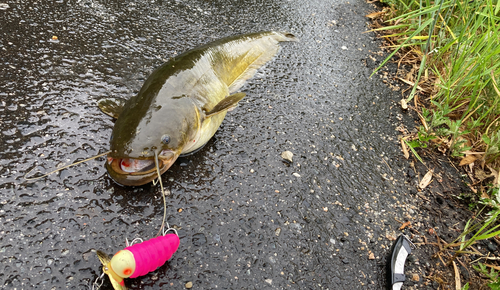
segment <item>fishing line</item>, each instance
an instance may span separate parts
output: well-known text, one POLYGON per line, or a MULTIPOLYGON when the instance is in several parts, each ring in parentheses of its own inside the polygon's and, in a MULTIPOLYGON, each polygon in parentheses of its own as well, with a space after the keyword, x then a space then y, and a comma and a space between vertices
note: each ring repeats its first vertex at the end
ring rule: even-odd
POLYGON ((163 184, 161 179, 161 175, 159 167, 158 156, 158 154, 155 150, 155 164, 158 177, 158 181, 160 184, 161 190, 161 194, 163 199, 164 207, 164 213, 162 223, 160 228, 157 234, 158 237, 162 232, 166 223, 168 229, 170 228, 168 222, 166 222, 166 201, 164 189, 163 184))
POLYGON ((73 163, 62 167, 45 174, 41 176, 28 178, 26 177, 38 166, 36 166, 28 172, 25 174, 23 178, 27 181, 30 181, 37 180, 62 170, 81 163, 89 161, 108 154, 112 152, 110 151, 108 151, 101 154, 88 158, 84 160, 73 163))

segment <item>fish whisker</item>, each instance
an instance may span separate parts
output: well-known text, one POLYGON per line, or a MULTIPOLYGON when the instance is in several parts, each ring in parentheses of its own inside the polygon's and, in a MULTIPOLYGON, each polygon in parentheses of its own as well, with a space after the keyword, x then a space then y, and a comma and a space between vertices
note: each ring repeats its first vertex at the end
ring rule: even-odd
POLYGON ((36 166, 25 174, 23 177, 26 181, 32 181, 37 180, 57 172, 73 166, 82 163, 101 157, 110 153, 111 153, 111 151, 107 151, 107 152, 102 153, 92 157, 76 162, 62 167, 40 176, 27 178, 29 177, 26 177, 34 170, 35 170, 37 166, 36 166))

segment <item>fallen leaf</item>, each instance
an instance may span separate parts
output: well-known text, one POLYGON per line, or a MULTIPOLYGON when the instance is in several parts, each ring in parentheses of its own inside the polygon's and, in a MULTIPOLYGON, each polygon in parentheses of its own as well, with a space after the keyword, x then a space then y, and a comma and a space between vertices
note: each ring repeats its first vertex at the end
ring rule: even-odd
POLYGON ((468 155, 462 159, 459 164, 459 166, 462 166, 467 165, 472 163, 476 160, 477 160, 478 157, 477 157, 473 155, 468 155))
POLYGON ((401 99, 400 104, 401 102, 401 106, 403 110, 407 110, 408 108, 407 102, 406 99, 402 98, 404 99, 401 99))
POLYGON ((365 16, 371 19, 374 19, 386 13, 384 12, 386 11, 381 11, 379 12, 373 12, 369 14, 368 14, 365 16))
POLYGON ((423 189, 429 185, 431 183, 433 174, 433 170, 429 170, 424 176, 419 184, 419 186, 422 190, 423 189))
POLYGON ((405 228, 410 226, 411 224, 411 222, 410 221, 406 221, 408 222, 403 223, 401 227, 400 226, 399 230, 403 230, 405 228))
POLYGON ((484 171, 481 169, 477 168, 474 173, 475 173, 475 176, 479 181, 475 183, 481 182, 486 179, 490 177, 494 176, 494 174, 488 174, 484 171))
POLYGON ((401 143, 403 154, 404 152, 404 157, 407 159, 409 159, 409 154, 407 146, 404 139, 401 139, 401 143))

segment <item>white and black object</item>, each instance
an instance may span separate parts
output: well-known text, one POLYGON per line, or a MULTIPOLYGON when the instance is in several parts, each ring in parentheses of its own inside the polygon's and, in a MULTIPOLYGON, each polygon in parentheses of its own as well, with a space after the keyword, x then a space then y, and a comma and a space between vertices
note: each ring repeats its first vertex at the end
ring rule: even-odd
POLYGON ((400 235, 397 239, 392 248, 387 266, 387 289, 392 290, 400 290, 405 280, 404 268, 406 259, 411 252, 411 241, 404 235, 400 235))

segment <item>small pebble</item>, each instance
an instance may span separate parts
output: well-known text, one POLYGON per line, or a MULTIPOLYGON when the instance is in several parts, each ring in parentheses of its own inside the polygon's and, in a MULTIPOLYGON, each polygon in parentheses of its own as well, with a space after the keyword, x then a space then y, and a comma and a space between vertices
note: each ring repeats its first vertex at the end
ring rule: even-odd
POLYGON ((193 284, 192 282, 188 282, 185 284, 185 288, 189 289, 192 288, 193 284))
POLYGON ((282 158, 290 162, 290 163, 294 161, 292 161, 293 155, 293 153, 289 151, 284 151, 281 155, 282 158))
POLYGON ((299 175, 301 174, 296 173, 293 173, 292 175, 298 178, 302 177, 299 175))
POLYGON ((420 280, 419 275, 417 274, 412 274, 411 280, 417 282, 420 280))

